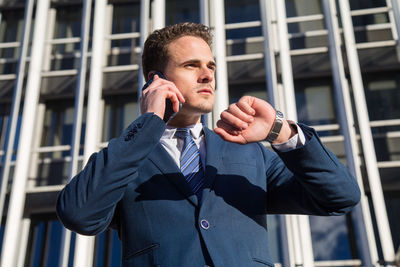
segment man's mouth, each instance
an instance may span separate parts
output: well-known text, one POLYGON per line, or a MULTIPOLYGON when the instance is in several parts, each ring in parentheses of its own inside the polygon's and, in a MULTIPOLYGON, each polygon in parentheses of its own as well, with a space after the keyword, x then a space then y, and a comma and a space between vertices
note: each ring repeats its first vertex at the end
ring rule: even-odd
POLYGON ((198 90, 197 93, 202 94, 212 95, 214 94, 214 90, 210 88, 202 88, 198 90))

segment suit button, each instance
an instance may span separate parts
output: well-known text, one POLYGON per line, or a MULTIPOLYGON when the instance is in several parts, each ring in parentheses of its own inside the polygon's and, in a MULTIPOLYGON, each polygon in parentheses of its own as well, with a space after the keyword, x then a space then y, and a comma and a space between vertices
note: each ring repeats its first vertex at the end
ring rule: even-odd
POLYGON ((210 225, 208 221, 204 219, 202 219, 200 223, 201 227, 206 230, 209 229, 210 225))

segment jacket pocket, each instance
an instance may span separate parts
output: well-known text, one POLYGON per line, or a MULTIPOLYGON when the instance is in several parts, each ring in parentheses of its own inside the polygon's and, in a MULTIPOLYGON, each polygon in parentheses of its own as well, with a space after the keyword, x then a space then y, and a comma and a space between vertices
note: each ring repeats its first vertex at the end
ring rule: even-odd
POLYGON ((125 259, 129 259, 140 256, 141 255, 145 254, 159 247, 159 245, 158 243, 154 243, 148 246, 133 252, 127 255, 126 255, 125 259))
POLYGON ((251 258, 254 259, 252 260, 258 263, 263 264, 267 266, 274 267, 274 264, 265 260, 264 260, 257 258, 253 258, 255 257, 251 258))

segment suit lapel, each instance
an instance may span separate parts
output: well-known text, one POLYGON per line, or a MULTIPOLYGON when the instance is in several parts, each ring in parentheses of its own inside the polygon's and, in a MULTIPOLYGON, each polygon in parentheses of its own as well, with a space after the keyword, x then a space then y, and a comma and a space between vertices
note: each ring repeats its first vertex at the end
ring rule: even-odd
POLYGON ((149 156, 149 160, 166 176, 168 180, 174 184, 178 191, 186 197, 193 205, 198 206, 198 200, 196 196, 192 191, 189 184, 186 181, 183 175, 178 167, 175 162, 165 149, 164 149, 160 143, 159 143, 153 151, 149 156))
POLYGON ((218 169, 221 164, 221 161, 224 141, 216 134, 211 130, 207 128, 203 128, 205 134, 206 154, 206 158, 205 163, 206 161, 205 174, 205 180, 202 198, 202 202, 206 201, 207 196, 214 186, 216 174, 218 169))

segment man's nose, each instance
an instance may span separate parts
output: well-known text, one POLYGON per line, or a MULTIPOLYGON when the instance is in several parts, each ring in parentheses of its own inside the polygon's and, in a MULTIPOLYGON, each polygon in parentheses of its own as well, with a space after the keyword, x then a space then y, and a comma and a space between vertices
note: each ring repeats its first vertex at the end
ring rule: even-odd
POLYGON ((202 83, 208 83, 212 81, 213 81, 214 77, 214 71, 211 70, 207 67, 205 67, 201 69, 201 72, 199 76, 199 82, 202 83))

